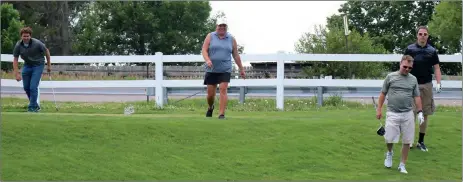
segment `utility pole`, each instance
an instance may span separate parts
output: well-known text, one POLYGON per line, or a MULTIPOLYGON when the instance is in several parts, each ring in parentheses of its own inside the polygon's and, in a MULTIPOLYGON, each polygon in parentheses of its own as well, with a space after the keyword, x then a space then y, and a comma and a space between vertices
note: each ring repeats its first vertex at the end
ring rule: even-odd
MULTIPOLYGON (((347 55, 349 53, 348 44, 348 36, 350 32, 349 31, 348 26, 348 22, 347 15, 345 15, 343 16, 344 26, 345 35, 346 47, 346 51, 347 55)), ((348 74, 349 78, 352 78, 352 75, 351 64, 349 60, 348 67, 348 74)))

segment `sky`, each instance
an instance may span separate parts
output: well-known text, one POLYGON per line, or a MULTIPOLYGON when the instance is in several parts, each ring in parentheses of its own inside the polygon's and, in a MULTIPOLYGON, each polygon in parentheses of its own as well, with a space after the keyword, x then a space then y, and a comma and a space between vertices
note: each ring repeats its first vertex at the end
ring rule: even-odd
POLYGON ((219 11, 224 12, 228 23, 228 31, 235 36, 237 43, 243 45, 245 54, 273 54, 282 51, 294 53, 294 46, 298 39, 306 32, 313 32, 315 25, 326 25, 326 18, 334 14, 339 14, 337 11, 345 1, 210 1, 212 9, 212 15, 214 15, 219 11))

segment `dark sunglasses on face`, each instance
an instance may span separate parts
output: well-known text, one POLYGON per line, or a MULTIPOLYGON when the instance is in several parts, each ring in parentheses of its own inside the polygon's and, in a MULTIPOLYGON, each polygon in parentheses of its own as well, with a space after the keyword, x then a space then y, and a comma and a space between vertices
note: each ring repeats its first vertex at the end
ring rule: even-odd
POLYGON ((425 33, 418 33, 419 36, 427 36, 429 34, 425 33))
POLYGON ((405 66, 401 66, 405 69, 412 70, 413 67, 405 66))

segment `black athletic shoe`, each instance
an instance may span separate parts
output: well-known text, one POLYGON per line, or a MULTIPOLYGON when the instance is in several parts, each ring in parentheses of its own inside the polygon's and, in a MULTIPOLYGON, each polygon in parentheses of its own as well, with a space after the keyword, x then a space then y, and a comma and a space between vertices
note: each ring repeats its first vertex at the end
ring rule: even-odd
POLYGON ((41 111, 41 107, 39 105, 35 110, 34 112, 40 112, 41 111))
POLYGON ((212 117, 213 112, 214 108, 214 105, 211 106, 213 107, 208 108, 206 115, 206 117, 212 117))
POLYGON ((220 114, 218 118, 221 119, 225 119, 225 116, 222 114, 221 116, 220 114))
POLYGON ((423 151, 427 152, 428 150, 426 146, 422 141, 421 143, 419 143, 417 144, 417 148, 423 151))

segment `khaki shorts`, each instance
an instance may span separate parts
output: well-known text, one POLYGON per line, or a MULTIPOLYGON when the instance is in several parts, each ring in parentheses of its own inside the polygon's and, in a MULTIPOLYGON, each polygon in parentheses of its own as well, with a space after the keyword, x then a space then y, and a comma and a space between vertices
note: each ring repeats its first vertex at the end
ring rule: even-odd
MULTIPOLYGON (((419 85, 420 94, 422 103, 423 114, 426 115, 433 115, 433 114, 435 110, 435 106, 433 96, 433 85, 430 81, 430 83, 422 84, 419 85)), ((413 103, 413 106, 415 113, 417 112, 414 101, 413 103)))
POLYGON ((398 113, 389 111, 386 114, 385 134, 384 136, 386 143, 398 143, 400 135, 402 134, 402 143, 405 144, 412 144, 414 139, 415 132, 414 113, 411 109, 409 112, 398 113))

